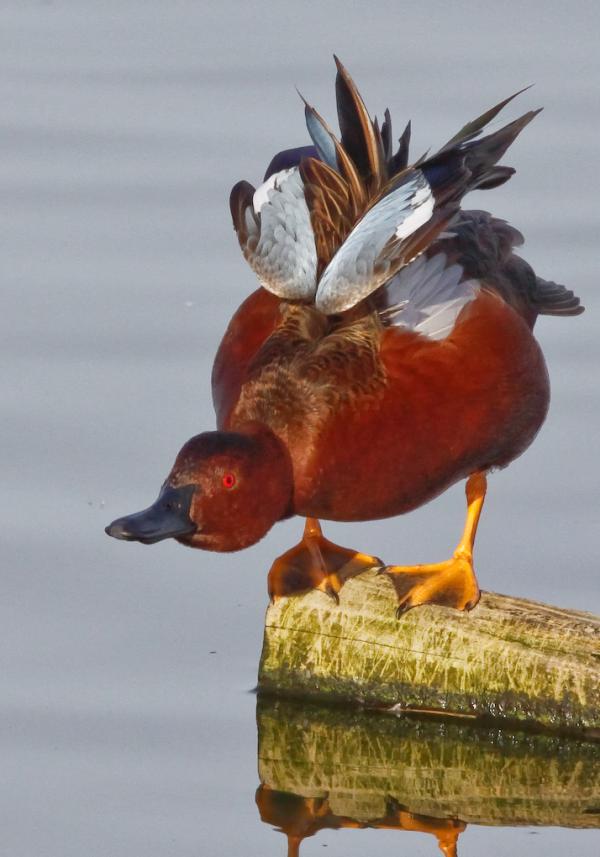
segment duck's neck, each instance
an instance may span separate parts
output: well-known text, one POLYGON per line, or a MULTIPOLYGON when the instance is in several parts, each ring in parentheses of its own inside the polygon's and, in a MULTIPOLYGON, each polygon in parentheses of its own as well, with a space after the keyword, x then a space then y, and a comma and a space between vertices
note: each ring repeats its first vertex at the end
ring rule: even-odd
POLYGON ((271 509, 272 524, 293 514, 292 508, 294 487, 293 467, 290 452, 282 440, 269 428, 261 424, 252 422, 239 427, 239 433, 250 437, 256 441, 257 445, 256 461, 257 465, 257 500, 262 507, 271 509))

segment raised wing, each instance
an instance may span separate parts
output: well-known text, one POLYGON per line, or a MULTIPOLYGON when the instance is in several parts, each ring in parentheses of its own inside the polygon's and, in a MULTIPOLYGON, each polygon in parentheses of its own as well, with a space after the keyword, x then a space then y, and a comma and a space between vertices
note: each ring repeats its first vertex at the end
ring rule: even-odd
MULTIPOLYGON (((419 230, 432 219, 435 206, 435 198, 431 187, 421 170, 414 170, 407 175, 404 181, 370 209, 349 234, 323 273, 319 282, 315 301, 317 308, 326 314, 339 313, 353 306, 376 290, 394 274, 396 270, 416 255, 415 235, 422 235, 419 230)), ((436 218, 435 227, 441 231, 441 222, 436 218)))
POLYGON ((308 301, 313 300, 316 289, 317 261, 314 234, 304 193, 304 186, 298 167, 292 167, 273 174, 256 191, 248 182, 238 182, 231 191, 230 204, 233 221, 244 256, 255 272, 262 286, 280 298, 308 301))
POLYGON ((503 101, 466 125, 432 157, 424 158, 407 168, 410 122, 401 137, 398 150, 393 154, 391 119, 386 109, 382 126, 370 117, 352 79, 337 58, 336 94, 341 140, 337 139, 321 116, 305 102, 306 123, 313 146, 284 152, 275 157, 267 173, 268 179, 258 190, 242 181, 231 192, 231 210, 242 251, 264 287, 284 300, 313 302, 325 315, 345 312, 373 294, 432 245, 457 214, 463 196, 473 188, 487 189, 506 182, 514 171, 497 163, 508 147, 538 111, 531 111, 492 134, 481 138, 483 129, 514 96, 503 101))

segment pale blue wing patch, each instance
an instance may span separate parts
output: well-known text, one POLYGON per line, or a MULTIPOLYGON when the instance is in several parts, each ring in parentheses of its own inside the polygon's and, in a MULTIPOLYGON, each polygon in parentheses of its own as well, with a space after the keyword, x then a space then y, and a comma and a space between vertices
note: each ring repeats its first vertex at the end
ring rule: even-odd
POLYGON ((305 118, 308 132, 317 150, 320 159, 333 169, 338 172, 338 165, 334 139, 322 119, 314 109, 305 102, 305 118))
POLYGON ((415 170, 400 186, 388 194, 369 210, 353 229, 324 271, 318 285, 315 303, 318 309, 327 314, 339 313, 352 307, 379 288, 394 272, 394 262, 401 257, 403 245, 417 230, 431 219, 436 204, 432 190, 421 170, 415 170))
POLYGON ((441 252, 429 257, 423 254, 402 269, 380 290, 375 299, 379 317, 384 325, 407 328, 434 340, 444 339, 453 331, 459 312, 478 295, 480 286, 478 280, 465 278, 464 269, 458 264, 449 264, 445 253, 441 252))
POLYGON ((253 193, 252 205, 246 208, 244 215, 247 237, 244 254, 264 288, 283 299, 313 301, 316 289, 317 256, 314 235, 304 194, 304 187, 297 166, 274 174, 253 193))

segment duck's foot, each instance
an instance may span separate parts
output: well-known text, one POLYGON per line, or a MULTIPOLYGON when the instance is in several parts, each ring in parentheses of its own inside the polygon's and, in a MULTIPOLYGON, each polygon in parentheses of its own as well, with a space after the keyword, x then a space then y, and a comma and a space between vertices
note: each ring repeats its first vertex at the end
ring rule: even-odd
POLYGON ((487 487, 486 475, 482 472, 476 472, 469 477, 466 484, 467 514, 462 537, 451 559, 441 563, 412 566, 388 566, 381 571, 390 577, 398 596, 397 616, 416 606, 427 604, 434 604, 451 607, 463 611, 471 610, 479 602, 480 592, 474 571, 472 557, 475 537, 487 487))
POLYGON ((445 857, 457 857, 457 844, 459 836, 466 828, 465 823, 455 819, 438 819, 412 813, 405 810, 399 810, 397 814, 396 827, 403 830, 433 834, 437 839, 440 850, 445 857))
POLYGON ((383 568, 383 562, 378 558, 336 545, 323 537, 318 520, 311 518, 307 518, 303 537, 300 543, 275 560, 268 574, 268 590, 271 601, 276 601, 279 597, 294 595, 313 589, 319 589, 338 601, 338 593, 346 580, 370 568, 383 568))
POLYGON ((397 617, 410 609, 425 604, 433 604, 451 607, 463 611, 472 609, 479 601, 480 592, 474 571, 471 557, 468 553, 457 550, 452 559, 440 563, 412 566, 387 566, 381 571, 390 577, 398 596, 397 617))

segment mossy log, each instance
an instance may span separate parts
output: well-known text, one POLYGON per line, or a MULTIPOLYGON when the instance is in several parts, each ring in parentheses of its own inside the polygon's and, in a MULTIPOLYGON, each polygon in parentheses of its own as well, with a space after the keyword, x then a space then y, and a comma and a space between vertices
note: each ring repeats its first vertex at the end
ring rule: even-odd
POLYGON ((259 692, 349 703, 399 712, 417 712, 462 717, 508 725, 517 724, 600 738, 600 619, 592 615, 485 592, 479 603, 469 614, 438 606, 419 607, 396 619, 396 595, 390 580, 370 570, 348 581, 341 591, 339 605, 320 590, 281 600, 268 608, 259 676, 259 692))
POLYGON ((468 724, 385 717, 368 712, 264 698, 258 704, 259 770, 262 789, 257 798, 262 813, 288 833, 311 834, 324 827, 362 826, 420 830, 441 834, 448 826, 434 824, 434 819, 485 825, 544 825, 590 828, 600 828, 600 744, 554 735, 502 731, 495 728, 474 728, 468 724))

